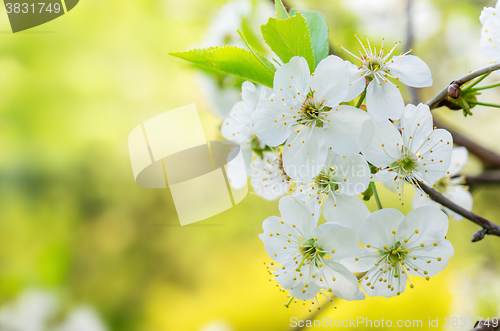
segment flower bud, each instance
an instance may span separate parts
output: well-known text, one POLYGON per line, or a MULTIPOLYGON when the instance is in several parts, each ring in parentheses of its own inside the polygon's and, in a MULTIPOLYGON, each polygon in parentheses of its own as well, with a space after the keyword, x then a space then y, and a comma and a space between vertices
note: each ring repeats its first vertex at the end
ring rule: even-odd
POLYGON ((450 84, 447 91, 450 98, 457 99, 461 96, 461 93, 462 91, 460 87, 457 83, 453 82, 454 83, 450 84))

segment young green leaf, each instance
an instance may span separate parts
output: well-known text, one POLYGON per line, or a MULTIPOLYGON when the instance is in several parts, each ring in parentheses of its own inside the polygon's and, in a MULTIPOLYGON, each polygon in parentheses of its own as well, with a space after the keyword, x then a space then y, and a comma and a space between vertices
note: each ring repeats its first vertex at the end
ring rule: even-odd
POLYGON ((273 85, 274 73, 255 56, 247 50, 232 46, 222 46, 218 47, 213 47, 202 49, 196 49, 184 52, 176 52, 169 54, 209 69, 236 76, 257 84, 260 84, 272 88, 273 85))
POLYGON ((279 19, 287 19, 289 16, 288 12, 282 1, 283 0, 275 0, 276 18, 279 19))
POLYGON ((253 48, 247 40, 245 36, 241 31, 237 30, 238 33, 247 46, 251 53, 274 75, 276 71, 276 69, 274 65, 268 60, 253 48))
POLYGON ((318 65, 320 61, 328 56, 329 50, 328 30, 328 26, 324 17, 321 13, 313 11, 300 11, 292 10, 289 14, 293 15, 298 12, 302 14, 306 20, 310 35, 311 39, 311 43, 314 55, 316 65, 318 65))
POLYGON ((266 24, 261 26, 261 30, 264 40, 270 47, 280 58, 284 63, 288 63, 292 57, 297 56, 304 57, 308 63, 310 71, 314 73, 315 65, 314 55, 311 45, 311 40, 305 17, 300 13, 296 13, 295 15, 284 20, 270 18, 266 24))

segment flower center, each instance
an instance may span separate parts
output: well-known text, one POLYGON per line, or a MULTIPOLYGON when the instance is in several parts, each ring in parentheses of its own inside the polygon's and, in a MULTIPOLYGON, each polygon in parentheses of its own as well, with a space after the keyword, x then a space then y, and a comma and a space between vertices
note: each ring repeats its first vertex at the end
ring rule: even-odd
POLYGON ((323 169, 320 173, 314 180, 317 186, 320 193, 328 193, 336 191, 338 188, 338 184, 336 184, 334 176, 335 174, 335 170, 334 166, 329 168, 323 168, 323 169))
POLYGON ((391 265, 395 270, 394 277, 397 278, 399 277, 399 266, 404 263, 409 252, 402 245, 400 241, 398 241, 391 247, 387 249, 385 245, 383 250, 379 251, 380 255, 385 257, 387 263, 391 265))
POLYGON ((317 266, 319 259, 326 255, 322 248, 317 245, 316 238, 311 238, 303 243, 303 244, 299 246, 300 252, 302 255, 302 259, 296 269, 298 273, 304 264, 308 264, 312 261, 317 266))
POLYGON ((320 117, 331 110, 331 107, 323 106, 324 100, 318 104, 314 98, 314 92, 310 91, 302 105, 301 112, 302 118, 298 122, 305 125, 313 125, 316 127, 323 127, 323 121, 320 117))

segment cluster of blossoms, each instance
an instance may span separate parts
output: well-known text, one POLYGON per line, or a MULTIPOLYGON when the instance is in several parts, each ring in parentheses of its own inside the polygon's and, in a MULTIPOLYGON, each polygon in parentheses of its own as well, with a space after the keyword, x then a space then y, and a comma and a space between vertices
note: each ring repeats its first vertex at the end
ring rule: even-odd
MULTIPOLYGON (((425 104, 405 104, 400 88, 401 84, 415 88, 430 87, 433 82, 430 69, 424 61, 408 52, 396 54, 400 40, 386 50, 384 37, 380 46, 372 45, 367 37, 365 43, 355 36, 360 45, 358 55, 340 46, 354 62, 327 54, 311 66, 311 58, 295 56, 285 60, 278 60, 271 87, 260 86, 247 81, 242 84, 241 100, 235 104, 221 125, 223 137, 241 146, 247 170, 228 168, 229 184, 238 189, 246 185, 249 176, 254 193, 267 200, 279 200, 280 217, 272 215, 263 222, 264 233, 259 235, 272 262, 268 266, 268 271, 281 286, 281 290, 290 292, 288 305, 294 300, 312 300, 311 307, 319 307, 319 296, 325 296, 330 302, 333 295, 348 300, 363 300, 365 295, 390 297, 402 294, 408 284, 413 288, 411 277, 420 276, 428 280, 445 268, 455 251, 447 238, 448 216, 459 221, 461 216, 430 199, 421 186, 431 187, 453 202, 468 210, 472 210, 472 197, 460 174, 468 159, 468 151, 462 147, 453 148, 453 140, 449 131, 435 128, 429 106, 425 104), (416 191, 412 199, 413 210, 406 216, 396 209, 382 208, 375 185, 378 181, 394 189, 402 205, 405 200, 404 187, 409 185, 416 191), (363 201, 372 196, 376 198, 379 210, 371 213, 363 201), (326 222, 318 226, 322 214, 326 222)), ((481 47, 492 60, 500 59, 500 20, 496 8, 485 8, 480 19, 483 26, 481 47)), ((293 18, 280 12, 281 19, 293 18)))

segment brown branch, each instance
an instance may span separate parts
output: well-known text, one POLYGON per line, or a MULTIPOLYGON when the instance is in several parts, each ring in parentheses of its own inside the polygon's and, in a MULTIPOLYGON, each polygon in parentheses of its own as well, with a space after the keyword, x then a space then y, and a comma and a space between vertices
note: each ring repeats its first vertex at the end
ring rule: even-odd
POLYGON ((500 171, 483 171, 483 172, 477 175, 473 176, 465 176, 465 180, 467 184, 468 185, 472 187, 476 186, 477 185, 496 185, 500 184, 500 171))
POLYGON ((418 184, 422 189, 428 196, 428 197, 442 205, 458 214, 484 228, 475 233, 472 239, 473 242, 483 239, 485 234, 491 235, 500 236, 500 226, 472 212, 467 210, 456 204, 446 198, 441 194, 433 189, 423 184, 418 184))
POLYGON ((466 147, 469 152, 477 156, 481 161, 485 169, 500 169, 500 155, 478 144, 459 132, 452 129, 441 122, 434 117, 434 124, 436 127, 445 129, 450 132, 453 138, 453 142, 457 145, 466 147))
POLYGON ((474 325, 474 329, 471 331, 496 331, 500 330, 500 325, 499 323, 500 319, 497 319, 497 323, 495 323, 491 322, 491 318, 488 322, 486 321, 479 321, 474 325))

